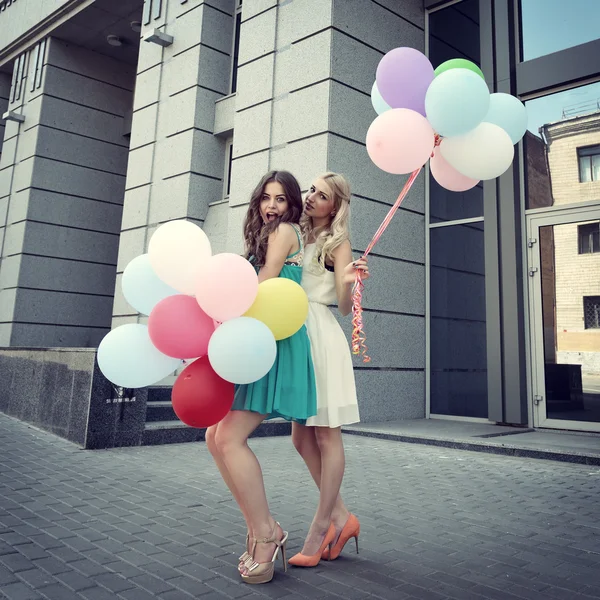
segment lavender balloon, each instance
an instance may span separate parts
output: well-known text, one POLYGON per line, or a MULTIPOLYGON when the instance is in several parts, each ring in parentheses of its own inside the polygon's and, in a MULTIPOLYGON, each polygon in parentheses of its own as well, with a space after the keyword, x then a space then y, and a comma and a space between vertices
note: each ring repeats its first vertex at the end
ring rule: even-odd
POLYGON ((402 47, 391 50, 383 57, 378 66, 376 76, 376 83, 380 94, 387 104, 393 108, 406 108, 416 111, 425 117, 425 96, 428 88, 434 77, 434 69, 427 57, 418 50, 408 47, 402 47))

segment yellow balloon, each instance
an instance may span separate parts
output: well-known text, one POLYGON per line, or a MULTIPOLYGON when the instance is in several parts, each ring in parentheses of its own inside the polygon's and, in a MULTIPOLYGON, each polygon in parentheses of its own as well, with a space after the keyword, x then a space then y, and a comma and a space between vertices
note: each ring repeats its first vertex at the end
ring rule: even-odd
POLYGON ((276 340, 281 340, 289 337, 298 331, 305 322, 308 314, 308 299, 306 293, 298 283, 286 278, 271 278, 260 283, 256 300, 244 316, 254 318, 266 324, 272 332, 276 340))

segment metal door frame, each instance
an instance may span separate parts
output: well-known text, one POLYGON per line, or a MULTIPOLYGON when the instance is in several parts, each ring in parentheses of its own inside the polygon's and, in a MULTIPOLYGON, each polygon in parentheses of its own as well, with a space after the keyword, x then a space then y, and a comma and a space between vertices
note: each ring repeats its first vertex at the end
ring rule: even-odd
POLYGON ((543 316, 542 309, 541 268, 539 237, 539 229, 544 226, 576 223, 591 220, 600 220, 600 205, 579 205, 568 205, 546 209, 540 209, 528 212, 526 216, 527 246, 527 264, 529 308, 530 363, 531 385, 529 402, 532 406, 533 422, 534 427, 600 432, 600 423, 553 419, 546 418, 546 414, 543 316))

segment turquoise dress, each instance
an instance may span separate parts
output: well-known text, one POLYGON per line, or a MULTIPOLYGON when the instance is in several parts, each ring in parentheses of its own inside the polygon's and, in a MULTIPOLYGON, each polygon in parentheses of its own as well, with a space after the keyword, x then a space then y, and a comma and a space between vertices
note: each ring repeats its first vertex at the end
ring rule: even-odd
MULTIPOLYGON (((254 383, 236 386, 232 410, 247 410, 267 415, 265 419, 282 418, 304 424, 308 418, 317 414, 317 404, 315 378, 310 345, 306 328, 303 324, 300 330, 290 337, 277 342, 277 355, 273 366, 267 375, 254 383)), ((301 284, 304 249, 298 225, 293 225, 301 247, 297 252, 287 257, 279 276, 301 284)))

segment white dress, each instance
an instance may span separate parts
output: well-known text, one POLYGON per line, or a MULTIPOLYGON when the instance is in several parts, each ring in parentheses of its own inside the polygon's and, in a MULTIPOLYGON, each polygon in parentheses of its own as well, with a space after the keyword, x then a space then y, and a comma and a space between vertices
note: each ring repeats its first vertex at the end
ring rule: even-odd
POLYGON ((307 426, 321 426, 333 428, 348 424, 360 422, 354 374, 349 344, 341 327, 328 306, 337 303, 337 298, 334 272, 326 270, 322 272, 319 268, 315 255, 317 246, 313 243, 305 245, 305 254, 301 285, 307 294, 309 302, 309 309, 306 325, 310 341, 315 374, 317 397, 317 414, 306 421, 307 426))

